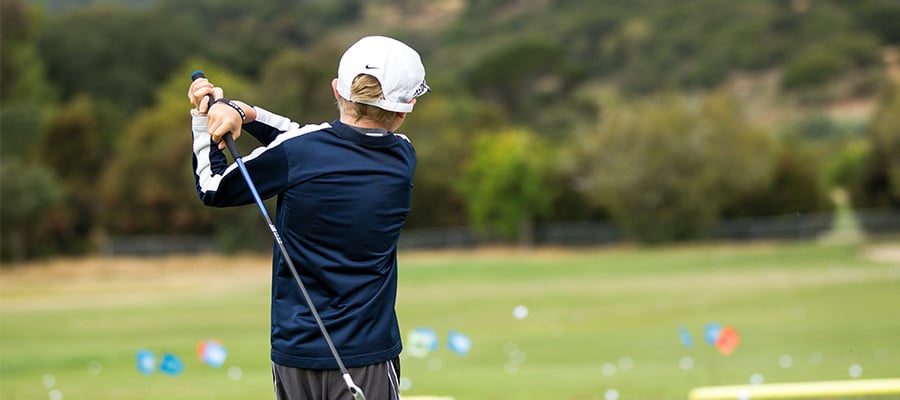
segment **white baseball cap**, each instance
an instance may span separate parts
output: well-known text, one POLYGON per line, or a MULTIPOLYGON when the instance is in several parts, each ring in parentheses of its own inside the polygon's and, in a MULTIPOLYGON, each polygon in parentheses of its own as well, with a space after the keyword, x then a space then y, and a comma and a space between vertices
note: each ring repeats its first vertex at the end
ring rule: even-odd
POLYGON ((341 58, 338 69, 338 93, 346 100, 375 106, 385 110, 397 112, 410 112, 414 109, 410 101, 430 91, 425 79, 425 70, 418 53, 406 44, 395 39, 382 36, 369 36, 361 39, 348 48, 341 58), (361 74, 367 74, 375 77, 381 85, 385 98, 373 101, 362 101, 351 98, 351 86, 354 79, 361 74))

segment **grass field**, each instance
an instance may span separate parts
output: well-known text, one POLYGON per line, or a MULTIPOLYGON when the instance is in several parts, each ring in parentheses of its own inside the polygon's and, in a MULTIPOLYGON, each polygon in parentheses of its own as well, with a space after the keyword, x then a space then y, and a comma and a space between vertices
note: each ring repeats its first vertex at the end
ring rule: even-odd
MULTIPOLYGON (((767 383, 815 380, 851 379, 851 367, 862 378, 900 377, 900 243, 859 246, 821 246, 810 243, 701 246, 650 248, 610 248, 599 250, 493 250, 402 254, 398 309, 404 334, 419 326, 436 330, 442 345, 425 358, 403 357, 404 395, 443 395, 458 399, 686 399, 691 387, 749 383, 752 376, 767 383), (732 325, 742 338, 735 352, 725 356, 703 341, 704 326, 711 322, 732 325), (471 351, 463 357, 447 349, 445 336, 453 329, 472 338, 471 351), (693 347, 683 347, 679 337, 679 325, 691 332, 693 347), (513 318, 513 308, 522 305, 529 310, 525 319, 513 318)), ((269 264, 266 256, 201 256, 152 259, 55 260, 24 268, 3 268, 0 278, 0 399, 273 399, 268 351, 269 317, 269 264), (178 355, 184 362, 184 372, 177 376, 138 373, 134 355, 141 349, 178 355), (208 339, 218 339, 228 348, 228 359, 222 368, 207 367, 195 356, 198 342, 208 339)))

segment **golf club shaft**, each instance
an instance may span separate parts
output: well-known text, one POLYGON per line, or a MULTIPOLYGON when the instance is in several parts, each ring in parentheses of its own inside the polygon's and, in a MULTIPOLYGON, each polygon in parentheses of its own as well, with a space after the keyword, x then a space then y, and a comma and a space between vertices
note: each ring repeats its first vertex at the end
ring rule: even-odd
MULTIPOLYGON (((225 144, 238 166, 244 179, 247 184, 260 211, 278 247, 283 258, 287 264, 291 273, 296 281, 309 308, 336 362, 349 391, 353 395, 355 400, 365 400, 365 396, 360 388, 356 386, 341 359, 322 320, 285 247, 276 227, 272 221, 264 204, 243 161, 242 157, 230 132, 224 136, 225 144)), ((195 71, 191 76, 192 81, 206 76, 201 71, 195 71)), ((208 109, 212 107, 215 99, 212 94, 207 94, 208 109)))

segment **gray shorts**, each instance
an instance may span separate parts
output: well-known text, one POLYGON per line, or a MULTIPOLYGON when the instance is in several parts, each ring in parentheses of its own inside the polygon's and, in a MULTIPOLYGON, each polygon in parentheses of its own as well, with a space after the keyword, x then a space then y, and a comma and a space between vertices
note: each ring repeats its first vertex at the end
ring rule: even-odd
MULTIPOLYGON (((339 370, 318 370, 300 369, 283 366, 272 362, 274 387, 277 400, 352 400, 352 397, 339 370)), ((357 368, 347 368, 354 382, 363 392, 367 400, 399 400, 399 382, 400 364, 399 357, 386 362, 357 368)))

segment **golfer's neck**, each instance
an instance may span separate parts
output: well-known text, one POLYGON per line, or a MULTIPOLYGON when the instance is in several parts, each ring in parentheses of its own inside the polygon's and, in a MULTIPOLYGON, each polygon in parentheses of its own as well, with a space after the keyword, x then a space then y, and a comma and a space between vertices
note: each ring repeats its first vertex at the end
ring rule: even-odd
POLYGON ((383 124, 365 118, 357 120, 354 118, 349 116, 341 115, 340 120, 343 123, 347 125, 359 128, 381 128, 389 130, 387 131, 392 131, 398 128, 399 124, 398 123, 396 127, 383 124))
POLYGON ((361 119, 357 120, 351 117, 342 115, 340 119, 341 122, 347 125, 360 128, 381 128, 383 127, 373 121, 366 119, 361 119))

